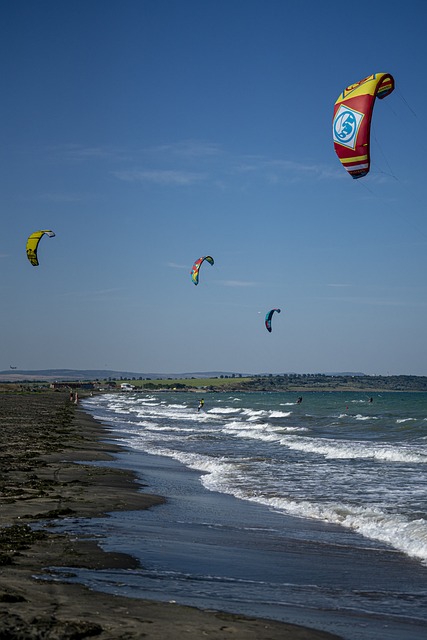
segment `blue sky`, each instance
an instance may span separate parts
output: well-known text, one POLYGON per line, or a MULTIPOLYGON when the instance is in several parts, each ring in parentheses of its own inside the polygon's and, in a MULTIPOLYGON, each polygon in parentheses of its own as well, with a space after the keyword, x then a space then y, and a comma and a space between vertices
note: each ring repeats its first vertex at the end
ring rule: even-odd
POLYGON ((0 369, 97 368, 150 372, 229 371, 247 373, 361 371, 370 374, 427 374, 427 248, 425 147, 422 131, 427 101, 425 80, 427 4, 423 1, 360 2, 345 8, 332 1, 238 0, 119 0, 17 1, 3 6, 0 35, 2 88, 0 161, 3 232, 0 239, 1 336, 0 369), (332 141, 333 104, 344 87, 376 71, 394 75, 397 90, 374 107, 371 173, 364 179, 352 180, 336 158, 332 141), (39 249, 40 267, 32 267, 25 257, 26 236, 38 229, 52 229, 57 237, 42 239, 39 249), (198 287, 189 279, 193 261, 209 253, 216 265, 203 264, 198 287), (264 330, 264 313, 276 306, 283 311, 274 317, 272 334, 264 330))

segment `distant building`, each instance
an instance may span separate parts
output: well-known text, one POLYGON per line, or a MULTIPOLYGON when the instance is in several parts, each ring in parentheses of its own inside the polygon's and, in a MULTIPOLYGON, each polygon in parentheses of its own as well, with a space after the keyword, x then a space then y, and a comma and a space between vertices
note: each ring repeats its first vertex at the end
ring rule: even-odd
POLYGON ((128 383, 123 383, 120 385, 121 391, 128 392, 130 392, 134 390, 135 389, 134 385, 132 385, 128 383))

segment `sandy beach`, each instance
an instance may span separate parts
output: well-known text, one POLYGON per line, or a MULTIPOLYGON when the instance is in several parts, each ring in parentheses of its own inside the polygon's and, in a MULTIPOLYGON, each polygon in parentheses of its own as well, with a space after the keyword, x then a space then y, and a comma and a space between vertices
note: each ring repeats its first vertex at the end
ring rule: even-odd
POLYGON ((138 560, 124 554, 105 552, 92 541, 54 532, 47 526, 55 520, 68 517, 107 517, 108 512, 147 509, 165 501, 163 497, 147 494, 131 472, 101 465, 121 450, 116 445, 103 442, 106 435, 103 426, 69 401, 68 394, 60 392, 16 393, 5 391, 0 393, 1 492, 0 515, 0 637, 24 640, 28 639, 127 638, 141 638, 162 639, 183 636, 190 639, 211 638, 320 640, 339 636, 294 625, 208 610, 202 610, 175 604, 128 598, 92 591, 83 586, 50 580, 49 567, 82 567, 94 569, 119 568, 136 568, 138 560), (95 466, 90 461, 101 463, 95 466))

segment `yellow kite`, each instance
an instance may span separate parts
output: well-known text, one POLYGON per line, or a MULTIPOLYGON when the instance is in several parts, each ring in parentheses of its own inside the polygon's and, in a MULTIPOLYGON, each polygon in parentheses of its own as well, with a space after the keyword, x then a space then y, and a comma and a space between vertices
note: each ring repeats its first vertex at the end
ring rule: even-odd
POLYGON ((50 230, 42 230, 34 232, 30 235, 27 241, 26 250, 28 259, 34 267, 39 265, 37 255, 37 251, 39 243, 41 239, 45 234, 50 237, 54 237, 55 233, 50 230))

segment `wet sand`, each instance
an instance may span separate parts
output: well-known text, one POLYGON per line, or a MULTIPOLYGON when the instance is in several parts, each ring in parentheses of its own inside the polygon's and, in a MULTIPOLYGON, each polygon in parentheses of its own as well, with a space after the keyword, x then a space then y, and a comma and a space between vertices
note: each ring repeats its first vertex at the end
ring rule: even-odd
POLYGON ((99 423, 70 402, 68 395, 61 392, 12 393, 7 391, 0 394, 0 637, 19 640, 54 639, 74 640, 92 637, 103 639, 168 639, 182 636, 190 640, 201 638, 247 640, 328 640, 338 636, 300 626, 168 603, 128 598, 92 591, 84 586, 50 580, 49 567, 75 567, 95 569, 134 568, 140 566, 136 559, 125 554, 105 552, 92 541, 53 532, 47 527, 54 520, 70 517, 108 517, 107 512, 147 509, 164 502, 163 497, 147 494, 132 472, 89 463, 113 460, 120 447, 103 441, 107 434, 99 423))

